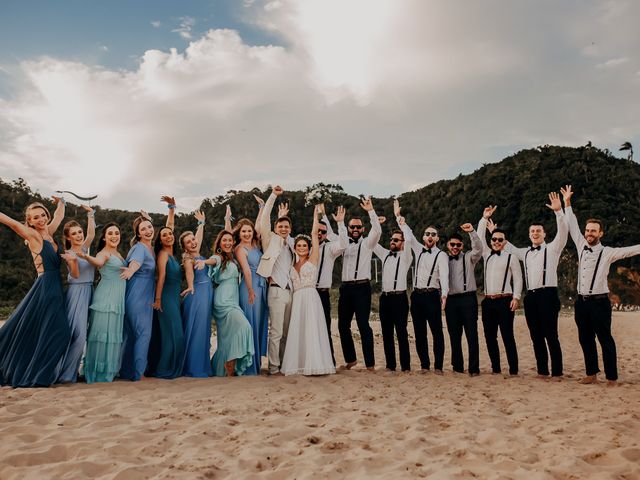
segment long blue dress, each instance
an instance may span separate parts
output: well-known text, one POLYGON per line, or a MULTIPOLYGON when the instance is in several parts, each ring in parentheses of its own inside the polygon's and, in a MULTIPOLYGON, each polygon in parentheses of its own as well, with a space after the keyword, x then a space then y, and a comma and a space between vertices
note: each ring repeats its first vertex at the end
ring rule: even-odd
POLYGON ((84 373, 87 383, 102 382, 111 382, 118 373, 121 356, 125 307, 125 301, 126 281, 120 278, 121 269, 125 263, 115 255, 111 255, 100 269, 100 281, 96 288, 91 306, 86 356, 84 363, 84 373))
POLYGON ((122 365, 120 371, 120 378, 136 381, 140 380, 146 369, 148 352, 151 335, 155 289, 155 259, 153 254, 143 243, 137 242, 130 250, 126 259, 127 265, 134 261, 141 266, 128 281, 126 288, 122 365))
POLYGON ((251 272, 252 284, 255 295, 255 299, 253 304, 249 304, 248 297, 248 291, 244 277, 240 283, 239 296, 239 300, 240 306, 251 326, 253 335, 254 351, 254 360, 252 365, 245 371, 244 375, 254 375, 260 373, 261 357, 267 355, 268 325, 267 286, 266 279, 256 273, 263 252, 258 248, 254 247, 250 249, 245 249, 247 252, 247 258, 251 272))
MULTIPOLYGON (((194 293, 186 296, 182 305, 182 315, 185 344, 185 357, 182 375, 192 377, 210 377, 212 373, 210 358, 211 340, 211 312, 213 297, 213 290, 211 282, 207 274, 207 269, 196 270, 194 272, 194 293)), ((194 260, 205 259, 201 255, 194 260)))
POLYGON ((217 285, 215 289, 213 314, 217 329, 217 348, 212 360, 213 374, 217 376, 227 376, 224 367, 225 362, 235 359, 235 375, 243 375, 248 368, 252 366, 254 357, 253 333, 250 324, 239 305, 239 271, 235 262, 228 262, 224 270, 220 267, 221 257, 214 255, 217 260, 216 266, 209 267, 209 275, 217 285))
POLYGON ((180 307, 181 271, 180 265, 174 256, 170 255, 166 264, 165 277, 161 299, 161 311, 156 312, 158 322, 159 338, 159 347, 158 358, 153 375, 160 378, 176 378, 182 374, 184 358, 185 344, 180 307))
POLYGON ((61 259, 57 252, 49 241, 43 240, 43 247, 36 260, 40 258, 45 271, 40 274, 27 294, 0 330, 0 385, 10 385, 14 387, 32 387, 49 386, 57 380, 62 360, 69 344, 71 333, 64 307, 64 300, 60 272, 61 259))
POLYGON ((87 327, 95 273, 95 268, 87 260, 77 257, 79 275, 77 279, 68 274, 68 280, 69 285, 65 297, 65 306, 71 330, 71 341, 63 362, 58 382, 63 383, 76 382, 80 363, 83 354, 87 336, 87 327))

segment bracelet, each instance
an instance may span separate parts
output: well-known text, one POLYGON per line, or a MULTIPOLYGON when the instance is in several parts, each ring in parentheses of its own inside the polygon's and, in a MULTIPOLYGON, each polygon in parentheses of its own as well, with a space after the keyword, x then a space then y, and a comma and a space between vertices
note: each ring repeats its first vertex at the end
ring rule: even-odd
POLYGON ((89 218, 94 218, 95 214, 92 210, 91 212, 87 212, 88 219, 89 218))
POLYGON ((176 204, 167 204, 168 209, 174 209, 176 208, 176 204))
POLYGON ((265 206, 262 204, 258 204, 258 208, 261 209, 265 206))
POLYGON ((204 225, 205 221, 203 220, 198 220, 198 226, 204 225))
POLYGON ((59 197, 59 201, 64 205, 66 206, 66 199, 65 201, 64 197, 59 197))

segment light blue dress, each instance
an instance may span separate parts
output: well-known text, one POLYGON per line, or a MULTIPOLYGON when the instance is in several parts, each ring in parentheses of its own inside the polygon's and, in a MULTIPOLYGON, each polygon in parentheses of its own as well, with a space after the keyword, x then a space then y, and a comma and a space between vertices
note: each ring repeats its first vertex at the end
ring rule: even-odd
MULTIPOLYGON (((65 298, 65 307, 71 330, 71 341, 64 360, 58 381, 63 383, 76 382, 80 363, 87 338, 87 330, 89 311, 93 290, 93 283, 95 275, 95 268, 87 260, 77 257, 79 272, 78 279, 68 275, 68 287, 65 298)), ((84 253, 87 253, 87 249, 83 248, 84 253)))
POLYGON ((86 355, 84 362, 84 373, 87 383, 102 382, 111 382, 118 372, 120 365, 123 335, 123 328, 125 308, 125 291, 128 283, 120 277, 121 269, 125 264, 117 255, 111 255, 100 269, 100 280, 96 288, 92 299, 86 355))
POLYGON ((140 380, 146 369, 149 344, 151 337, 153 314, 153 306, 155 291, 155 261, 154 254, 142 243, 138 242, 130 250, 126 259, 127 266, 134 260, 141 266, 127 282, 125 298, 125 310, 122 363, 120 373, 121 378, 135 381, 140 380))
POLYGON ((253 305, 249 304, 247 287, 244 277, 240 283, 239 296, 239 300, 240 306, 251 326, 253 335, 254 353, 254 360, 252 365, 245 371, 244 375, 254 375, 260 373, 261 357, 267 356, 268 324, 267 283, 265 278, 256 273, 263 252, 258 248, 253 248, 249 249, 245 249, 247 253, 247 258, 251 272, 252 284, 255 295, 255 299, 253 305))
POLYGON ((212 360, 213 374, 217 376, 227 376, 223 365, 228 361, 236 359, 235 370, 236 375, 243 375, 253 364, 254 355, 253 334, 250 324, 239 305, 239 271, 235 262, 228 262, 223 270, 220 265, 221 257, 214 255, 217 260, 216 266, 209 267, 209 275, 216 284, 214 299, 213 315, 216 323, 217 331, 217 348, 212 360))
MULTIPOLYGON (((206 269, 194 270, 194 293, 185 296, 182 306, 182 313, 185 347, 185 356, 183 370, 183 375, 191 377, 210 377, 212 373, 210 358, 211 340, 211 313, 213 297, 213 288, 206 269)), ((203 256, 197 256, 194 260, 204 260, 203 256)))

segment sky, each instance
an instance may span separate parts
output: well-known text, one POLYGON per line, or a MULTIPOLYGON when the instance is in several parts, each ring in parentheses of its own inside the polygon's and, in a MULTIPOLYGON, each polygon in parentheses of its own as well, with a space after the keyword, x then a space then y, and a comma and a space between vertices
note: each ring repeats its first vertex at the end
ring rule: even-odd
POLYGON ((160 194, 176 195, 179 210, 188 212, 203 200, 229 191, 280 184, 286 189, 297 189, 320 182, 341 184, 348 193, 390 196, 469 172, 526 148, 547 144, 577 146, 591 143, 615 151, 627 140, 640 147, 640 37, 637 33, 640 1, 542 0, 429 1, 425 0, 112 0, 108 2, 0 0, 0 177, 5 180, 21 178, 45 196, 58 189, 99 196, 96 202, 104 207, 161 211, 160 194))

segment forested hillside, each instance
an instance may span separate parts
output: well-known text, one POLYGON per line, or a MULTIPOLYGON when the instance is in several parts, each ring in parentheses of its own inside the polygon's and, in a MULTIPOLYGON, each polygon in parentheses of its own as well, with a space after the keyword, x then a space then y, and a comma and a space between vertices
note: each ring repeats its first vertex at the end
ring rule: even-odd
MULTIPOLYGON (((549 240, 555 235, 555 216, 545 205, 549 191, 558 191, 561 185, 572 184, 575 192, 573 200, 574 209, 582 226, 588 217, 603 218, 606 228, 604 243, 611 246, 622 246, 640 243, 640 208, 637 196, 640 189, 640 165, 612 156, 609 152, 590 147, 577 148, 547 146, 518 152, 498 163, 483 166, 471 174, 441 181, 399 196, 407 222, 418 234, 427 224, 435 224, 441 231, 441 239, 464 222, 477 223, 485 206, 491 204, 499 205, 493 219, 505 230, 515 245, 528 244, 528 224, 535 219, 546 224, 549 240)), ((30 287, 35 275, 31 260, 26 247, 7 227, 1 227, 0 236, 0 305, 15 305, 30 287)), ((269 194, 256 189, 250 192, 231 191, 224 195, 204 200, 201 207, 207 214, 204 254, 208 254, 213 237, 221 229, 226 205, 230 204, 234 218, 255 217, 258 208, 253 193, 265 197, 269 194)), ((634 304, 640 304, 640 258, 620 261, 614 266, 610 284, 614 300, 634 304)), ((9 184, 0 180, 0 210, 15 218, 23 218, 24 207, 31 201, 40 200, 52 207, 52 203, 35 193, 21 180, 9 184)), ((301 191, 287 191, 284 184, 285 192, 281 201, 289 202, 295 233, 309 232, 312 219, 312 206, 305 206, 305 193, 301 191)), ((577 255, 570 239, 562 258, 559 275, 561 295, 566 299, 574 295, 577 255)), ((99 225, 114 220, 122 226, 125 240, 121 248, 125 254, 131 234, 131 224, 137 213, 96 207, 96 220, 99 225)), ((326 205, 329 213, 339 204, 347 207, 347 217, 354 215, 366 216, 358 206, 359 198, 345 193, 339 185, 328 185, 321 188, 332 191, 331 202, 326 205)), ((383 244, 387 245, 389 230, 394 227, 391 198, 373 198, 374 208, 389 219, 383 227, 383 244)), ((180 213, 176 220, 177 233, 195 228, 196 222, 189 213, 180 213)), ((66 220, 75 218, 84 225, 87 217, 68 197, 66 220)), ((153 214, 155 225, 162 225, 167 217, 153 214)), ((480 278, 482 269, 478 267, 477 274, 480 278)))

